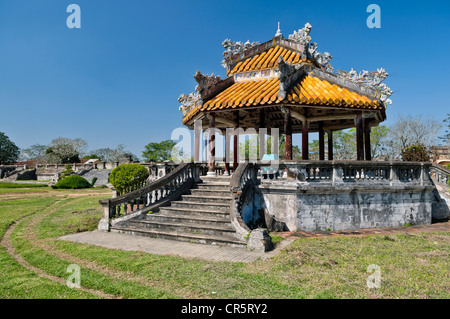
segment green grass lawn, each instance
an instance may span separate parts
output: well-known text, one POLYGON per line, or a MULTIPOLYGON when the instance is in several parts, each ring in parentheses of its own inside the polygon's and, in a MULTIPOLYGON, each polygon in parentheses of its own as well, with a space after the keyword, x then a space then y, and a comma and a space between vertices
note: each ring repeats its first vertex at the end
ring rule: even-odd
POLYGON ((4 182, 0 182, 0 188, 4 189, 25 188, 45 187, 49 188, 47 184, 31 183, 18 183, 4 182))
MULTIPOLYGON (((110 197, 109 190, 97 190, 89 196, 74 196, 88 193, 84 189, 63 192, 48 192, 35 199, 32 193, 8 194, 0 194, 0 237, 4 237, 8 228, 15 222, 10 238, 16 253, 32 266, 46 274, 64 280, 68 277, 67 268, 71 263, 81 266, 81 287, 121 298, 290 298, 450 298, 449 262, 450 252, 450 237, 448 233, 420 233, 386 236, 307 238, 297 240, 288 246, 272 259, 249 263, 213 262, 204 260, 107 249, 100 247, 57 240, 62 235, 95 229, 102 214, 98 199, 110 197), (366 282, 371 273, 367 273, 368 265, 380 266, 381 278, 380 288, 368 288, 366 282)), ((0 298, 102 298, 97 294, 69 288, 65 285, 37 275, 16 261, 0 245, 0 298)))

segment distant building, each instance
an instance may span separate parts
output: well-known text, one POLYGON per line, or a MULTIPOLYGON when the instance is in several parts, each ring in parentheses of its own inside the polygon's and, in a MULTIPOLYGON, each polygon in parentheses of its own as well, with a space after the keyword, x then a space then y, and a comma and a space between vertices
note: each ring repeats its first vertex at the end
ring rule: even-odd
POLYGON ((450 146, 433 146, 432 149, 433 158, 433 162, 437 163, 437 164, 445 166, 449 164, 450 164, 450 146))

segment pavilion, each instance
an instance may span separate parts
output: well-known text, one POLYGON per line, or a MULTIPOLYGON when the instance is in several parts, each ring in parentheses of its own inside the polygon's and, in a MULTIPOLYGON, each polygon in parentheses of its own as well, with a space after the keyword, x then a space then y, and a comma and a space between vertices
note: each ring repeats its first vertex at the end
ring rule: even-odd
MULTIPOLYGON (((205 75, 198 71, 193 75, 198 84, 194 92, 188 95, 182 94, 178 100, 181 104, 180 109, 183 113, 183 124, 194 129, 194 123, 201 123, 201 128, 206 127, 211 128, 210 143, 215 139, 214 129, 234 128, 234 149, 233 170, 238 167, 237 150, 239 128, 246 130, 253 127, 259 134, 260 148, 260 160, 265 153, 263 140, 268 129, 277 128, 285 135, 285 160, 292 160, 292 133, 302 133, 302 160, 308 160, 308 136, 311 131, 319 134, 319 160, 325 160, 324 140, 326 132, 328 137, 328 153, 327 160, 333 160, 333 150, 332 131, 356 127, 357 160, 371 161, 370 133, 371 128, 386 120, 386 106, 392 102, 388 99, 393 92, 382 82, 388 75, 383 68, 373 72, 363 71, 359 73, 353 70, 346 72, 339 69, 336 73, 330 64, 331 56, 328 52, 318 53, 318 44, 310 41, 311 24, 307 23, 303 28, 284 38, 279 25, 275 36, 269 41, 262 43, 248 41, 244 44, 226 39, 222 44, 225 49, 222 65, 226 70, 227 77, 223 80, 219 76, 205 75)), ((198 162, 199 156, 200 130, 195 128, 194 161, 198 162)), ((214 161, 215 149, 210 145, 209 172, 213 175, 215 165, 214 161)), ((230 140, 226 134, 225 157, 229 159, 230 147, 230 140)), ((225 163, 225 171, 228 172, 228 163, 225 163)))

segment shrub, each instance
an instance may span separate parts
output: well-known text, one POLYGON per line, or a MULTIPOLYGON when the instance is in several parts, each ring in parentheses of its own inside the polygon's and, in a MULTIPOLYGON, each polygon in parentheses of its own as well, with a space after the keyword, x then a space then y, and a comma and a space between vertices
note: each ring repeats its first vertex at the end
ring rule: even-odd
POLYGON ((84 178, 78 175, 72 175, 62 179, 52 186, 52 188, 59 189, 77 189, 88 188, 92 187, 90 183, 84 178))
POLYGON ((93 177, 91 181, 91 186, 93 187, 97 180, 97 177, 93 177))
POLYGON ((401 154, 403 161, 409 161, 426 162, 430 161, 430 157, 429 152, 425 146, 418 144, 416 145, 412 145, 407 147, 403 149, 401 154))
POLYGON ((65 166, 65 170, 61 173, 61 179, 63 179, 69 176, 74 175, 74 173, 72 169, 70 164, 68 164, 65 166))
POLYGON ((118 195, 120 195, 131 192, 140 188, 144 186, 149 175, 147 168, 139 164, 122 164, 111 171, 109 178, 110 181, 117 191, 118 195))

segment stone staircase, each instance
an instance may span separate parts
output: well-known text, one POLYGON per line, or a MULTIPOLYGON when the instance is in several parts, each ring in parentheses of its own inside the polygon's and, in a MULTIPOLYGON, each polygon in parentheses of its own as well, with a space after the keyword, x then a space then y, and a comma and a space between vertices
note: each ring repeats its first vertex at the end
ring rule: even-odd
POLYGON ((222 176, 213 177, 207 176, 201 176, 203 183, 196 183, 188 195, 182 195, 181 199, 177 201, 172 201, 170 206, 166 207, 161 207, 159 212, 147 214, 140 218, 129 219, 127 225, 117 226, 112 226, 111 231, 151 237, 197 243, 217 245, 224 245, 236 247, 245 247, 246 242, 234 236, 235 230, 230 221, 230 216, 229 212, 232 195, 230 191, 230 177, 222 176))

